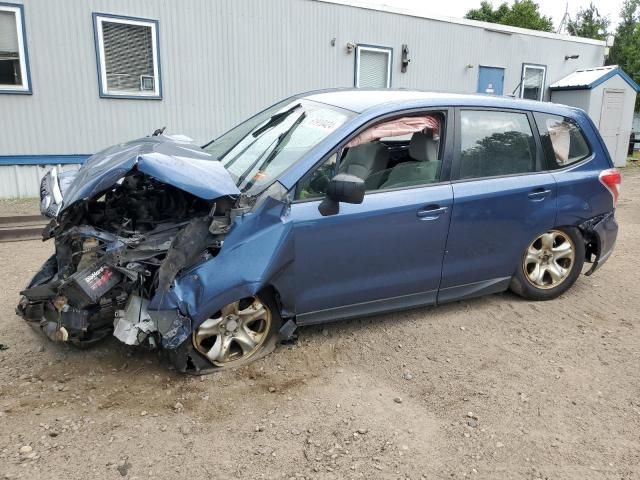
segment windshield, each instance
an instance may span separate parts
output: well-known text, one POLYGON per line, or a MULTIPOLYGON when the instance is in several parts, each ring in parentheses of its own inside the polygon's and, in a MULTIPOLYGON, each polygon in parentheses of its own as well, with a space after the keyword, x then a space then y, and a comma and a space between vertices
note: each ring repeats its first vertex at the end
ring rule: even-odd
POLYGON ((203 148, 221 162, 232 176, 241 191, 251 195, 257 193, 270 184, 283 172, 355 114, 337 107, 302 99, 289 99, 273 106, 241 124, 203 148))

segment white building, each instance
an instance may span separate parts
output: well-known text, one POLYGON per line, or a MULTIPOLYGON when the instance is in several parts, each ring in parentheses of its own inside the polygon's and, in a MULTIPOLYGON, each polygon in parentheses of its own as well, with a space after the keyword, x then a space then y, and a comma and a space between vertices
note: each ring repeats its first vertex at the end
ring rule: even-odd
POLYGON ((3 0, 0 7, 0 197, 37 195, 38 179, 50 164, 78 165, 90 154, 112 144, 150 134, 158 127, 167 126, 168 132, 183 133, 204 144, 250 114, 292 93, 328 87, 351 86, 402 87, 454 92, 479 92, 549 100, 549 85, 579 69, 604 65, 605 42, 460 19, 427 17, 397 10, 379 10, 354 1, 304 0, 55 0, 3 0))

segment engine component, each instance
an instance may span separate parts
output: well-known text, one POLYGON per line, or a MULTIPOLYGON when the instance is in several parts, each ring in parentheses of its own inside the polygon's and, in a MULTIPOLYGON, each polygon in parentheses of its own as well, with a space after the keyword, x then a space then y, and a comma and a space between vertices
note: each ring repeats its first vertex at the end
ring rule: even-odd
MULTIPOLYGON (((150 333, 157 331, 157 326, 147 311, 148 301, 134 294, 130 295, 124 310, 119 310, 115 312, 114 325, 114 336, 127 345, 138 345, 142 343, 150 333)), ((156 344, 153 341, 152 345, 156 344)))
POLYGON ((92 266, 77 272, 72 275, 61 285, 60 290, 63 295, 67 297, 71 305, 81 309, 89 305, 94 304, 122 280, 122 274, 104 263, 100 262, 92 266))
POLYGON ((72 330, 85 331, 88 329, 89 323, 90 311, 79 309, 65 305, 60 312, 61 320, 64 325, 72 330))
POLYGON ((49 339, 55 342, 64 342, 68 341, 69 336, 68 332, 65 327, 60 325, 56 322, 51 321, 47 321, 42 325, 42 329, 49 339))

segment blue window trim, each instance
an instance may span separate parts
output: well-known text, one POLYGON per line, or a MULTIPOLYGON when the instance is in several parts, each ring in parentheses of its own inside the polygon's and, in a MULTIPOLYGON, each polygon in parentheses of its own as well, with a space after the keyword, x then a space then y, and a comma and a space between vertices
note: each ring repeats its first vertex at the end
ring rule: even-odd
POLYGON ((70 164, 82 164, 91 156, 87 154, 71 154, 67 155, 18 155, 0 156, 0 166, 23 165, 47 165, 70 164))
POLYGON ((393 82, 393 54, 394 52, 392 47, 377 45, 360 43, 355 46, 354 53, 354 88, 362 88, 357 86, 358 77, 358 68, 359 48, 366 48, 382 50, 389 52, 390 57, 389 62, 389 84, 387 88, 392 88, 393 82))
POLYGON ((94 42, 96 57, 96 65, 98 80, 99 94, 100 98, 111 99, 140 100, 162 100, 163 96, 160 46, 159 29, 159 20, 136 17, 124 16, 104 13, 92 12, 94 31, 94 42), (117 20, 129 20, 149 23, 155 25, 156 45, 156 58, 153 60, 157 62, 158 72, 158 95, 125 95, 111 94, 107 92, 106 87, 102 81, 102 67, 98 34, 98 18, 109 18, 117 20))
POLYGON ((30 66, 27 41, 24 5, 0 2, 0 6, 15 8, 19 10, 21 19, 22 31, 22 42, 23 46, 25 67, 27 84, 28 88, 23 90, 8 90, 4 89, 0 85, 0 94, 33 95, 33 90, 30 71, 30 66))

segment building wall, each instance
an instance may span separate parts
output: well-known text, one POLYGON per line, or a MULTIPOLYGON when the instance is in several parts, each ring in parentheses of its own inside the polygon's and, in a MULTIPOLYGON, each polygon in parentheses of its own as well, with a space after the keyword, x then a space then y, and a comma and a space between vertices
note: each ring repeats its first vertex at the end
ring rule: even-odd
MULTIPOLYGON (((0 198, 21 198, 38 197, 41 178, 55 165, 0 165, 0 198)), ((76 164, 69 164, 65 165, 56 165, 59 171, 76 170, 80 167, 76 164)))
MULTIPOLYGON (((551 92, 550 100, 555 103, 563 104, 580 108, 591 115, 590 110, 590 104, 591 96, 589 90, 559 90, 551 92)), ((597 123, 597 118, 593 120, 597 123)))
POLYGON ((499 32, 480 26, 471 26, 309 0, 163 0, 8 0, 24 4, 33 95, 0 95, 3 125, 0 156, 89 154, 115 143, 150 134, 156 127, 167 126, 168 132, 183 133, 202 143, 220 134, 251 113, 293 93, 327 87, 354 86, 354 54, 345 52, 347 42, 393 47, 393 86, 457 92, 476 92, 479 65, 506 67, 504 93, 510 93, 518 87, 523 62, 547 65, 547 85, 579 68, 603 65, 604 47, 602 43, 499 32), (94 12, 158 19, 163 93, 163 100, 104 99, 99 97, 92 16, 94 12), (406 74, 400 73, 400 49, 404 43, 409 45, 411 62, 406 74), (578 54, 580 59, 565 61, 564 56, 578 54))

